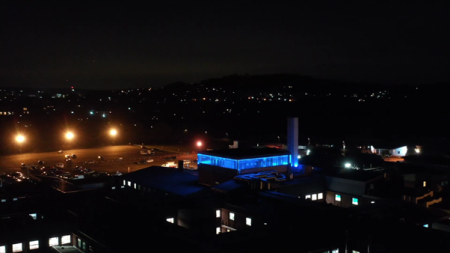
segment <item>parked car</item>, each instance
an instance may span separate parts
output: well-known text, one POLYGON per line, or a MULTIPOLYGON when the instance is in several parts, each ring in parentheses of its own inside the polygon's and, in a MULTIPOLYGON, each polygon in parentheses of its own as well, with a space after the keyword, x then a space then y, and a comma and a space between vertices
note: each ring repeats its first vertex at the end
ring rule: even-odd
POLYGON ((66 160, 68 158, 70 158, 70 155, 65 155, 66 160))
POLYGON ((72 163, 72 159, 70 158, 66 158, 65 161, 67 163, 72 163))
POLYGON ((146 161, 147 163, 151 163, 155 161, 152 159, 147 159, 146 161))
POLYGON ((26 167, 25 163, 21 163, 21 167, 24 168, 26 167))
POLYGON ((64 168, 64 164, 62 163, 58 163, 55 165, 58 169, 59 168, 63 169, 64 168))
POLYGON ((44 165, 44 161, 40 160, 37 162, 39 165, 44 165))
POLYGON ((77 155, 73 154, 71 156, 72 159, 77 159, 77 155))
POLYGON ((11 176, 12 177, 16 179, 25 179, 25 175, 24 177, 23 173, 19 172, 14 172, 10 174, 11 176))
POLYGON ((59 150, 58 153, 61 153, 59 154, 63 153, 63 150, 59 150))
POLYGON ((144 160, 140 160, 142 161, 135 162, 134 164, 144 164, 148 163, 144 160))

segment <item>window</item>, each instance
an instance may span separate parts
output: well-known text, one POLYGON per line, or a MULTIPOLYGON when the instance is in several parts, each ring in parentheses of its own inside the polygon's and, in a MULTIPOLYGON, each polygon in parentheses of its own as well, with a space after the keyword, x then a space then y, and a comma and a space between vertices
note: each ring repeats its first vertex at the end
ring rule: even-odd
POLYGON ((6 202, 6 199, 1 199, 1 202, 4 202, 2 203, 6 202))
POLYGON ((305 199, 311 199, 311 195, 307 195, 306 194, 305 199))
POLYGON ((352 253, 361 253, 359 251, 353 250, 352 249, 352 253))
POLYGON ((64 235, 66 236, 62 236, 61 239, 61 244, 67 244, 71 243, 71 235, 64 235))
POLYGON ((230 220, 234 220, 235 218, 235 214, 232 212, 229 213, 229 218, 230 220))
POLYGON ((30 250, 37 249, 39 248, 39 241, 37 240, 33 241, 30 241, 29 246, 30 250))
POLYGON ((137 184, 135 182, 134 184, 134 189, 138 188, 137 187, 137 184))
POLYGON ((333 252, 331 253, 339 253, 339 249, 335 249, 331 251, 333 252))
POLYGON ((426 187, 426 181, 423 181, 423 187, 426 187))
POLYGON ((0 246, 0 253, 6 253, 6 246, 0 246))
POLYGON ((37 220, 37 214, 36 213, 32 213, 28 215, 30 216, 34 219, 32 220, 37 220))
POLYGON ((16 243, 18 244, 13 244, 12 247, 12 251, 15 252, 22 252, 23 250, 23 248, 22 243, 16 243))
POLYGON ((246 220, 246 224, 247 226, 251 226, 252 220, 251 218, 247 217, 246 220))
POLYGON ((335 201, 341 201, 341 195, 336 194, 335 197, 335 201))
POLYGON ((17 201, 19 199, 17 198, 13 198, 13 201, 17 201))
POLYGON ((128 181, 128 186, 131 187, 131 181, 128 181))
POLYGON ((323 193, 319 193, 318 196, 319 201, 320 200, 323 199, 323 193))
POLYGON ((174 218, 167 218, 166 221, 170 223, 174 223, 174 218))
POLYGON ((50 238, 49 241, 49 246, 53 246, 58 245, 58 237, 52 237, 54 238, 50 238))
POLYGON ((123 180, 123 185, 126 185, 126 180, 123 180))
POLYGON ((220 218, 221 216, 221 210, 216 210, 216 218, 220 218))
POLYGON ((317 200, 317 194, 312 194, 312 199, 313 201, 317 200))
POLYGON ((352 204, 354 205, 358 205, 358 199, 356 198, 352 198, 352 204))
POLYGON ((424 224, 423 226, 424 228, 428 228, 430 226, 428 224, 424 224))
POLYGON ((221 233, 221 227, 216 227, 216 234, 217 234, 221 233))
POLYGON ((374 204, 375 202, 376 201, 371 201, 371 204, 374 204))

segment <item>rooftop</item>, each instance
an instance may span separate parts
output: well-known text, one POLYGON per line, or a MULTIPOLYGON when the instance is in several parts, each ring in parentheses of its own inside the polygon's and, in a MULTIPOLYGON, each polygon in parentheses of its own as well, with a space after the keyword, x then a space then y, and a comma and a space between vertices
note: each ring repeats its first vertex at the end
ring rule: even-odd
POLYGON ((344 172, 338 173, 340 172, 336 172, 328 174, 326 175, 329 176, 339 178, 364 182, 367 182, 378 177, 380 177, 384 175, 384 173, 379 171, 373 171, 353 170, 344 170, 344 172))
POLYGON ((207 155, 216 156, 233 159, 240 159, 251 158, 266 157, 273 156, 288 155, 291 153, 290 152, 286 150, 274 148, 239 148, 237 149, 230 149, 218 150, 199 152, 199 154, 207 155))
POLYGON ((181 196, 187 196, 201 191, 207 189, 206 187, 199 185, 198 181, 198 177, 191 174, 179 171, 177 169, 161 167, 157 166, 152 166, 144 169, 133 172, 122 177, 125 180, 130 180, 135 183, 139 184, 143 186, 161 190, 170 193, 181 196))

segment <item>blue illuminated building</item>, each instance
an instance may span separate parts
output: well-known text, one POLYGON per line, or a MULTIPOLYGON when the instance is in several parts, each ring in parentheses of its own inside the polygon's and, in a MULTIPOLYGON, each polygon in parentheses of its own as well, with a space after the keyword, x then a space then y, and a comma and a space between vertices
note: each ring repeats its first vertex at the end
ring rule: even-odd
POLYGON ((242 159, 236 159, 222 157, 214 155, 198 154, 198 164, 206 164, 219 167, 232 169, 240 171, 246 169, 251 169, 271 167, 275 166, 284 165, 288 165, 290 162, 290 155, 283 155, 263 157, 252 158, 242 159))
POLYGON ((271 170, 281 173, 290 173, 291 161, 291 156, 289 151, 275 148, 251 148, 249 149, 237 149, 217 150, 201 152, 198 155, 199 183, 206 185, 216 185, 231 180, 236 176, 242 174, 254 173, 271 170))

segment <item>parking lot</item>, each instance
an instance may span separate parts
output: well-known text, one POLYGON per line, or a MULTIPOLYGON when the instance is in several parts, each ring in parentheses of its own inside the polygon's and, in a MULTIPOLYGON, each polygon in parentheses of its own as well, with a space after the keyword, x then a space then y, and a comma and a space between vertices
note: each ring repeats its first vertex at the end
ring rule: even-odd
MULTIPOLYGON (((77 166, 90 169, 99 172, 115 173, 118 171, 123 174, 151 166, 160 166, 166 162, 164 158, 172 156, 177 156, 175 161, 188 159, 193 160, 197 160, 197 155, 178 152, 171 150, 165 150, 160 146, 145 146, 148 148, 158 148, 154 155, 144 155, 140 154, 141 149, 139 146, 124 145, 120 146, 108 146, 99 148, 85 149, 64 150, 63 153, 54 152, 38 153, 29 153, 5 156, 0 157, 0 172, 11 173, 17 171, 27 172, 21 169, 21 162, 28 166, 32 166, 43 167, 37 166, 37 162, 41 160, 45 162, 45 166, 53 167, 58 163, 64 163, 64 170, 71 172, 77 166), (75 154, 78 158, 72 159, 72 163, 65 163, 65 155, 70 155, 75 154), (154 162, 143 164, 134 164, 140 161, 153 158, 154 162), (103 160, 99 159, 99 156, 103 157, 103 160)), ((196 164, 191 164, 196 167, 196 164)))

